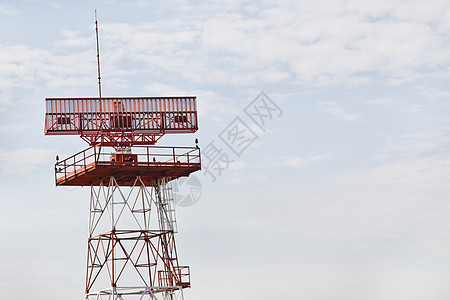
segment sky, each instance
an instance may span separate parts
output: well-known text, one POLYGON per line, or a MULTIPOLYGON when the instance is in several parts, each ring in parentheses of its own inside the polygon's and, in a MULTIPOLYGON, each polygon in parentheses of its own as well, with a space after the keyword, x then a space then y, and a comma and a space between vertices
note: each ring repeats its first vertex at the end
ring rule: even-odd
POLYGON ((194 174, 202 196, 177 207, 177 248, 180 262, 191 267, 192 288, 184 291, 185 299, 228 299, 389 300, 450 299, 450 116, 450 1, 381 0, 377 1, 299 0, 263 1, 176 1, 118 0, 91 1, 1 0, 0 5, 0 213, 0 289, 5 299, 83 299, 88 226, 89 188, 55 188, 53 169, 56 154, 64 158, 88 147, 78 136, 44 136, 45 97, 94 97, 98 96, 94 17, 95 8, 99 18, 103 96, 154 96, 197 95, 199 131, 194 134, 162 137, 160 145, 193 146, 196 137, 203 152, 203 170, 194 174), (229 136, 233 127, 248 134, 239 142, 229 136), (221 155, 214 159, 211 148, 221 155))

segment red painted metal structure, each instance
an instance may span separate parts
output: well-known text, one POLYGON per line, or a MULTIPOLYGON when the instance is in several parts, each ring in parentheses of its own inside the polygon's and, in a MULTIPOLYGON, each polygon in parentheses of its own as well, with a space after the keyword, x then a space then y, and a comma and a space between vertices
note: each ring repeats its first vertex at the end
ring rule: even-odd
POLYGON ((174 200, 170 195, 169 182, 201 169, 200 148, 196 147, 162 147, 153 145, 165 134, 196 132, 198 128, 197 119, 196 97, 117 97, 113 98, 46 98, 45 135, 78 135, 91 146, 63 160, 57 160, 55 167, 55 181, 57 186, 91 186, 91 199, 86 280, 86 298, 124 299, 127 295, 140 295, 149 299, 175 299, 175 293, 190 286, 190 267, 179 265, 174 236, 175 230, 174 200), (128 228, 120 228, 125 212, 129 213, 131 222, 128 228), (100 284, 107 284, 104 288, 97 289, 100 284), (134 283, 130 283, 129 278, 134 278, 134 283), (159 222, 149 222, 156 218, 159 222))
POLYGON ((132 149, 142 150, 133 154, 112 154, 101 147, 94 146, 86 149, 62 161, 58 161, 55 165, 55 177, 56 185, 83 186, 88 186, 92 185, 97 186, 107 184, 109 177, 114 176, 121 186, 133 186, 136 176, 139 176, 145 185, 150 186, 160 177, 167 177, 173 180, 199 170, 200 164, 200 149, 197 147, 172 147, 150 146, 139 146, 132 149))
POLYGON ((99 145, 117 147, 140 145, 154 145, 165 133, 192 133, 198 130, 197 120, 196 97, 133 97, 99 98, 46 98, 45 135, 80 135, 90 146, 99 145))

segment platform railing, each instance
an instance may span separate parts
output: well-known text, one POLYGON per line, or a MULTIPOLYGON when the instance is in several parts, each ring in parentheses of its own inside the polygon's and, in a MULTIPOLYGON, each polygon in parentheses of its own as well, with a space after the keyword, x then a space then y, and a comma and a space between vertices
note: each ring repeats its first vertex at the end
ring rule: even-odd
POLYGON ((82 98, 46 98, 46 108, 45 133, 51 135, 67 134, 74 135, 91 132, 96 133, 107 131, 117 131, 134 132, 135 130, 144 131, 150 134, 154 131, 175 132, 194 132, 198 130, 196 96, 185 96, 183 97, 144 97, 82 98))
POLYGON ((190 285, 190 270, 189 266, 176 266, 173 271, 161 270, 158 271, 158 284, 161 286, 170 286, 174 285, 184 287, 182 288, 189 287, 190 285))
POLYGON ((180 166, 189 167, 201 164, 200 149, 197 147, 176 147, 154 146, 136 146, 131 148, 131 151, 125 148, 117 150, 109 147, 105 147, 93 146, 77 153, 63 160, 55 162, 55 181, 64 180, 81 175, 89 171, 89 169, 94 168, 98 165, 107 166, 131 166, 144 167, 167 166, 180 166), (130 158, 122 161, 115 159, 119 156, 130 158))

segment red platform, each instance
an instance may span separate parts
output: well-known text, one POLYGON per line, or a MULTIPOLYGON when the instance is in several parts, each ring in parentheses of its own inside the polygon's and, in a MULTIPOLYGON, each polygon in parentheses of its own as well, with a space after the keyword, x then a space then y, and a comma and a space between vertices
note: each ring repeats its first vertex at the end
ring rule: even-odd
POLYGON ((130 150, 110 152, 106 147, 91 147, 55 164, 55 177, 56 185, 81 186, 88 186, 92 185, 97 186, 102 184, 107 185, 111 176, 114 176, 119 186, 132 186, 135 182, 136 177, 140 176, 144 184, 149 186, 154 185, 158 178, 164 177, 168 177, 172 180, 180 177, 187 176, 191 173, 201 169, 200 153, 200 149, 196 147, 179 147, 139 146, 133 148, 134 154, 130 150))

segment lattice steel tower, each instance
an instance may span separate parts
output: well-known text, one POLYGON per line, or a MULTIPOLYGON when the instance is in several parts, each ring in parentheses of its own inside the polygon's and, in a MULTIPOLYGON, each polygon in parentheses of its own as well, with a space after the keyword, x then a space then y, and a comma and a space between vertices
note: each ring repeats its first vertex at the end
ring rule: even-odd
MULTIPOLYGON (((200 150, 197 145, 193 147, 162 147, 153 145, 166 133, 192 133, 198 130, 197 120, 196 97, 147 97, 101 98, 100 65, 98 59, 99 81, 99 98, 46 98, 45 135, 80 135, 90 147, 64 160, 57 160, 55 167, 56 186, 90 186, 90 211, 85 293, 87 299, 183 299, 183 289, 190 287, 190 268, 179 264, 174 237, 176 226, 174 200, 169 182, 201 169, 200 150)), ((98 51, 98 34, 96 21, 97 45, 98 51)))

